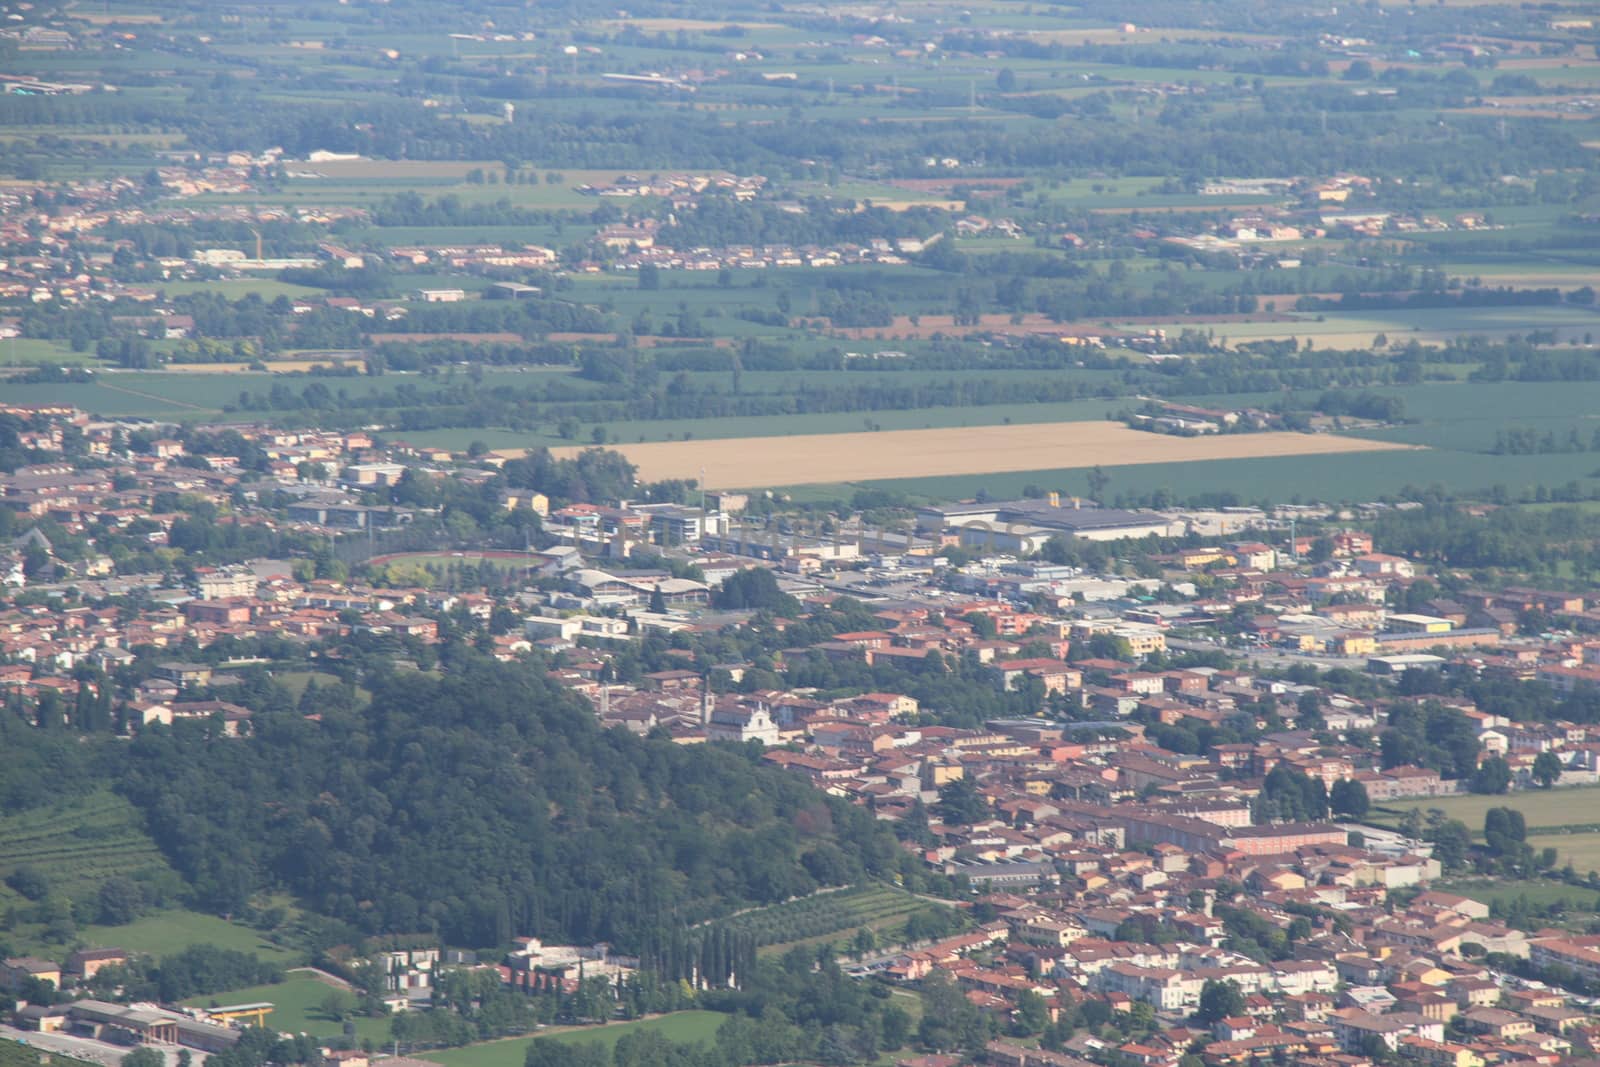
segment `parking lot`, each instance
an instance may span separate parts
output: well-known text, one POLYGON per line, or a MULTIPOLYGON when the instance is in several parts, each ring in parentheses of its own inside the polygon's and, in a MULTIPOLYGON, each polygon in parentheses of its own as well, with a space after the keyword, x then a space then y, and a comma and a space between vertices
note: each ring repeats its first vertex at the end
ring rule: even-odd
MULTIPOLYGON (((131 1048, 100 1041, 57 1033, 46 1034, 18 1029, 7 1025, 0 1025, 0 1037, 20 1042, 30 1046, 108 1067, 118 1067, 131 1048)), ((177 1047, 151 1046, 165 1055, 167 1067, 177 1067, 179 1051, 177 1047)), ((206 1054, 190 1049, 192 1063, 197 1066, 205 1062, 206 1054)))

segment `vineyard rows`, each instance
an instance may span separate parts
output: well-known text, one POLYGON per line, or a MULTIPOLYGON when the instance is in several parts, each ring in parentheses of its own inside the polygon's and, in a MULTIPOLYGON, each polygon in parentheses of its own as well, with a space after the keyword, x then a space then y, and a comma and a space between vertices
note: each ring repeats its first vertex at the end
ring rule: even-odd
POLYGON ((123 799, 104 792, 51 809, 0 819, 0 872, 8 873, 20 866, 37 867, 56 889, 70 892, 93 887, 111 877, 166 866, 163 856, 141 827, 136 813, 123 799))
POLYGON ((912 894, 882 886, 861 886, 835 892, 818 894, 745 913, 727 920, 725 925, 736 933, 752 935, 759 946, 799 941, 876 924, 908 915, 922 906, 912 894))

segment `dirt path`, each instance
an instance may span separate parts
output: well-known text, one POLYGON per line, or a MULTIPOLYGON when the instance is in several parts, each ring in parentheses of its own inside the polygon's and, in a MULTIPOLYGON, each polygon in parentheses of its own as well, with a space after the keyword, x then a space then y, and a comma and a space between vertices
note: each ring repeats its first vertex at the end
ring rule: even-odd
POLYGON ((221 410, 217 408, 210 408, 158 395, 111 384, 102 378, 97 382, 103 388, 128 395, 158 402, 166 405, 170 405, 208 413, 213 413, 221 410))
POLYGON ((354 992, 356 987, 349 982, 333 974, 314 967, 305 966, 288 969, 285 974, 308 974, 323 983, 339 989, 354 992))

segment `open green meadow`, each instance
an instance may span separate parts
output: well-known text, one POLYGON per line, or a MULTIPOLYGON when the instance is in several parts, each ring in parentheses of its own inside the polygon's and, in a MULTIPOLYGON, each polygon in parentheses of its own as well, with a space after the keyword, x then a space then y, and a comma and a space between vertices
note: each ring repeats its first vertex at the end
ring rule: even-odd
MULTIPOLYGON (((1407 487, 1439 487, 1460 492, 1504 487, 1513 495, 1531 486, 1559 487, 1575 481, 1584 493, 1600 490, 1600 453, 1588 451, 1598 424, 1593 413, 1600 409, 1600 382, 1506 382, 1490 384, 1432 384, 1376 388, 1372 391, 1402 399, 1408 424, 1359 432, 1359 436, 1424 446, 1415 451, 1336 455, 1267 457, 1170 464, 1144 464, 1109 467, 1109 496, 1141 496, 1164 491, 1177 500, 1210 493, 1233 493, 1243 500, 1289 502, 1302 498, 1352 503, 1397 494, 1407 487), (1564 445, 1575 432, 1584 448, 1578 451, 1527 455, 1492 455, 1497 433, 1516 427, 1551 433, 1564 445)), ((983 476, 933 477, 865 483, 933 499, 968 498, 983 489, 998 497, 1018 494, 1027 484, 1079 494, 1088 493, 1085 470, 1040 470, 983 476)), ((1191 398, 1189 402, 1230 406, 1258 402, 1245 396, 1191 398)), ((800 488, 800 498, 849 496, 837 486, 800 488)), ((1102 409, 1119 407, 1117 401, 1102 401, 1102 409)))
POLYGON ((1456 879, 1438 882, 1435 887, 1440 891, 1465 896, 1489 905, 1498 903, 1503 906, 1521 898, 1531 905, 1542 907, 1563 903, 1575 909, 1600 910, 1600 902, 1594 891, 1559 882, 1541 881, 1516 881, 1473 879, 1456 879))
MULTIPOLYGON (((302 1033, 321 1038, 334 1038, 343 1034, 343 1020, 330 1012, 342 1000, 345 1007, 354 1007, 356 996, 313 976, 291 975, 281 983, 252 987, 192 998, 183 1003, 192 1007, 209 1008, 250 1003, 269 1002, 275 1007, 266 1020, 269 1027, 291 1033, 302 1033)), ((352 1014, 347 1017, 355 1025, 357 1039, 383 1043, 389 1036, 388 1020, 352 1014)))
POLYGON ((36 338, 13 337, 0 340, 0 366, 29 366, 51 364, 66 366, 94 365, 98 362, 92 351, 74 352, 65 342, 36 338))
POLYGON ((678 1012, 633 1022, 612 1023, 607 1025, 572 1028, 557 1028, 529 1037, 495 1041, 453 1049, 425 1052, 425 1058, 448 1067, 522 1067, 528 1045, 542 1037, 569 1043, 599 1043, 611 1048, 626 1033, 642 1031, 654 1032, 675 1043, 710 1043, 727 1016, 717 1012, 691 1010, 678 1012))
POLYGON ((260 932, 245 925, 202 913, 184 910, 170 910, 149 915, 122 926, 86 926, 79 932, 79 940, 88 945, 123 948, 130 951, 160 956, 192 946, 206 944, 253 954, 268 962, 289 965, 301 962, 301 954, 266 940, 260 932))
POLYGON ((214 293, 233 302, 253 293, 270 302, 281 296, 294 299, 325 295, 323 290, 314 287, 287 282, 270 277, 245 277, 202 281, 169 281, 160 283, 160 291, 170 297, 174 297, 198 293, 214 293))
MULTIPOLYGON (((250 372, 162 371, 138 372, 101 372, 89 383, 6 384, 6 400, 22 404, 71 404, 96 415, 107 417, 129 416, 187 421, 208 420, 223 414, 226 408, 239 405, 241 393, 265 394, 279 384, 297 393, 313 383, 321 383, 337 396, 363 397, 411 384, 424 391, 452 381, 457 369, 449 368, 437 375, 403 374, 336 376, 250 372)), ((570 368, 484 369, 480 380, 485 387, 533 385, 540 375, 571 375, 570 368)), ((593 388, 593 383, 574 380, 575 389, 593 388)), ((258 417, 251 412, 240 412, 238 418, 258 417)))
POLYGON ((1558 866, 1570 865, 1580 873, 1600 870, 1600 832, 1537 834, 1530 832, 1527 842, 1536 849, 1552 847, 1558 851, 1558 866))
MULTIPOLYGON (((1562 787, 1549 790, 1522 790, 1502 796, 1470 795, 1395 801, 1374 810, 1369 821, 1395 827, 1406 811, 1417 810, 1425 815, 1431 809, 1439 809, 1449 818, 1462 820, 1475 834, 1481 833, 1485 815, 1490 808, 1509 807, 1522 812, 1531 835, 1542 828, 1600 823, 1600 814, 1596 814, 1595 803, 1600 800, 1600 787, 1562 787)), ((1579 834, 1570 837, 1590 836, 1579 834)))
MULTIPOLYGON (((1435 456, 1428 452, 1288 456, 1103 467, 1109 478, 1105 499, 1113 503, 1118 497, 1140 498, 1159 493, 1178 501, 1210 494, 1230 494, 1242 502, 1314 500, 1356 502, 1396 493, 1406 485, 1454 484, 1479 485, 1473 474, 1482 472, 1463 456, 1450 463, 1417 462, 1417 457, 1435 456)), ((1030 486, 1091 498, 1087 468, 1071 468, 1000 473, 866 481, 844 485, 793 486, 788 491, 797 500, 848 499, 856 487, 882 488, 929 500, 970 499, 982 490, 999 499, 1019 496, 1030 486)))
POLYGON ((916 409, 672 420, 610 421, 584 425, 584 435, 577 441, 560 438, 554 432, 533 433, 465 428, 407 432, 403 436, 408 443, 463 450, 476 439, 495 449, 550 447, 589 443, 593 426, 604 428, 606 441, 614 444, 655 441, 859 432, 870 429, 891 430, 1093 420, 1105 417, 1108 405, 1117 406, 1115 401, 1094 400, 1044 404, 999 405, 916 409))
MULTIPOLYGON (((30 866, 45 877, 51 898, 87 904, 91 913, 100 886, 111 878, 128 878, 170 896, 181 888, 181 880, 143 828, 143 819, 123 798, 105 790, 0 819, 0 873, 30 866)), ((181 909, 156 911, 121 926, 83 925, 68 934, 70 944, 91 947, 117 947, 158 957, 199 943, 252 953, 273 963, 298 962, 299 954, 266 941, 259 931, 218 917, 181 909)), ((62 941, 46 942, 44 922, 18 918, 7 934, 17 950, 52 956, 62 953, 62 941)), ((0 884, 0 909, 17 909, 22 915, 31 904, 6 885, 0 884)))
MULTIPOLYGON (((285 686, 296 701, 300 700, 305 691, 313 682, 319 687, 324 688, 340 684, 337 676, 325 672, 311 671, 291 671, 289 672, 274 672, 273 680, 285 686)), ((356 692, 363 703, 371 700, 371 692, 363 686, 356 686, 356 692)))

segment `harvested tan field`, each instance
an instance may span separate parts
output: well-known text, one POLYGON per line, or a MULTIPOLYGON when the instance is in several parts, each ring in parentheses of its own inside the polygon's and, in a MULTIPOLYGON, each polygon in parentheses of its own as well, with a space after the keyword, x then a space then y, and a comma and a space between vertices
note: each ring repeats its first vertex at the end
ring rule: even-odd
POLYGON ((647 33, 673 33, 681 30, 687 32, 713 32, 721 30, 730 25, 739 26, 747 30, 780 30, 786 28, 780 24, 737 19, 721 20, 711 20, 694 18, 654 17, 629 17, 604 21, 603 25, 615 29, 633 28, 647 33))
MULTIPOLYGON (((888 199, 868 198, 873 206, 896 212, 902 212, 917 208, 932 208, 945 211, 961 211, 965 206, 965 201, 930 199, 888 199)), ((862 203, 857 210, 866 210, 866 204, 862 203)))
POLYGON ((1566 120, 1587 120, 1593 117, 1589 113, 1550 107, 1512 106, 1493 107, 1483 106, 1452 109, 1461 113, 1488 115, 1566 120))
MULTIPOLYGON (((296 162, 291 165, 292 170, 321 176, 328 179, 347 180, 379 179, 394 181, 430 181, 449 180, 464 181, 468 173, 475 169, 498 172, 505 168, 502 160, 391 160, 362 158, 353 160, 331 160, 319 162, 296 162)), ((622 169, 593 169, 549 168, 562 176, 564 185, 591 184, 609 184, 626 171, 622 169)))
MULTIPOLYGON (((728 337, 704 338, 667 337, 659 335, 635 335, 634 344, 640 348, 650 348, 662 345, 681 345, 688 344, 721 348, 733 347, 733 339, 728 337)), ((590 342, 602 344, 614 343, 617 339, 617 334, 606 332, 558 332, 547 334, 545 340, 552 343, 571 343, 590 342)))
MULTIPOLYGON (((799 328, 814 326, 840 338, 862 340, 926 339, 936 335, 963 336, 979 332, 1012 335, 1036 334, 1059 337, 1112 337, 1125 332, 1143 332, 1136 328, 1143 322, 1162 326, 1205 325, 1247 322, 1307 322, 1306 316, 1275 312, 1270 308, 1250 314, 1170 316, 1125 319, 1116 327, 1100 323, 1059 323, 1040 313, 1026 313, 1014 322, 1012 316, 1001 313, 983 314, 977 323, 957 325, 953 315, 920 315, 914 323, 909 316, 896 316, 890 325, 865 327, 834 327, 825 319, 798 318, 790 324, 799 328)), ((1284 297, 1286 303, 1294 297, 1284 297)))
MULTIPOLYGON (((638 466, 640 479, 703 478, 707 487, 748 488, 938 476, 1298 455, 1351 453, 1404 449, 1410 446, 1356 438, 1283 432, 1183 438, 1137 431, 1109 420, 859 433, 805 435, 612 445, 638 466)), ((572 457, 582 449, 570 447, 551 450, 557 456, 572 457)))
POLYGON ((1023 178, 985 178, 967 179, 889 179, 885 184, 901 189, 917 192, 947 195, 951 194, 956 186, 965 185, 975 191, 1007 189, 1023 183, 1023 178))
MULTIPOLYGON (((259 373, 250 362, 207 363, 168 363, 161 368, 163 373, 194 374, 244 373, 259 373)), ((264 363, 267 371, 273 373, 286 373, 310 370, 317 367, 339 367, 348 364, 364 365, 364 359, 345 359, 283 360, 264 363)))
POLYGON ((1179 42, 1229 40, 1249 40, 1267 44, 1280 43, 1284 37, 1261 34, 1198 30, 1181 27, 1163 27, 1141 26, 1131 33, 1118 27, 1075 29, 1027 30, 1025 35, 1032 40, 1068 45, 1149 43, 1153 40, 1179 42))

